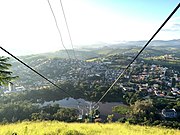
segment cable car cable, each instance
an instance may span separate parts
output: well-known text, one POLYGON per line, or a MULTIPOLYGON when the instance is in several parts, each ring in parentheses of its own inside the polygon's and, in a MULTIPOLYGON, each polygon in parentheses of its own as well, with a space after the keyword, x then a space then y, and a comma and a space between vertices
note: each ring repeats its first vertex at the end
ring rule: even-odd
MULTIPOLYGON (((35 73, 40 76, 51 84, 65 93, 69 96, 73 98, 73 94, 72 96, 71 94, 67 92, 56 84, 54 83, 43 75, 37 71, 27 64, 18 58, 8 51, 1 46, 0 47, 1 51, 2 50, 12 57, 25 66, 31 70, 35 73)), ((81 102, 79 101, 78 100, 74 98, 79 104, 81 102)))
POLYGON ((57 29, 61 40, 61 42, 67 54, 69 59, 71 59, 68 51, 64 44, 61 32, 57 22, 57 20, 53 10, 51 4, 49 0, 47 0, 48 2, 48 4, 49 6, 54 19, 56 26, 57 29))
POLYGON ((62 9, 63 14, 66 25, 69 37, 72 48, 73 52, 74 58, 77 59, 75 52, 74 46, 72 40, 72 39, 69 28, 66 17, 65 12, 63 6, 62 1, 60 0, 60 4, 62 9))
POLYGON ((180 2, 176 7, 166 19, 158 29, 148 41, 144 46, 134 58, 127 66, 121 73, 117 78, 108 89, 103 95, 96 103, 94 106, 98 104, 107 94, 117 82, 127 70, 131 65, 138 57, 149 44, 160 31, 164 26, 176 12, 179 8, 180 6, 180 2))

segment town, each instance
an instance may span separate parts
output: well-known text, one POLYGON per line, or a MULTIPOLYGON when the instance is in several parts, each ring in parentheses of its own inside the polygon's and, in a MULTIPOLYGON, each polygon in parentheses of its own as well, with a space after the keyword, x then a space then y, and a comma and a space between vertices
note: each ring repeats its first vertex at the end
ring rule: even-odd
MULTIPOLYGON (((108 84, 112 84, 125 68, 128 63, 134 57, 128 57, 115 55, 107 58, 103 58, 91 59, 85 61, 81 60, 56 59, 39 59, 30 63, 34 68, 45 75, 55 83, 62 83, 67 81, 71 82, 75 85, 82 82, 88 84, 88 87, 91 88, 96 84, 103 86, 108 84)), ((154 64, 150 64, 145 61, 147 60, 139 59, 132 64, 130 68, 119 81, 117 84, 120 88, 121 86, 124 91, 147 91, 147 96, 153 94, 160 97, 173 98, 180 96, 180 75, 179 71, 163 66, 154 64)), ((20 77, 15 83, 16 87, 11 83, 8 90, 4 93, 9 92, 25 90, 37 90, 45 88, 49 86, 48 82, 37 76, 27 69, 21 65, 14 69, 15 73, 21 72, 19 75, 23 74, 22 79, 20 75, 20 77)), ((174 59, 179 60, 178 58, 174 58, 170 55, 164 55, 164 60, 170 59, 174 59)))
MULTIPOLYGON (((60 119, 53 116, 56 114, 62 116, 57 112, 52 112, 50 108, 59 109, 72 113, 72 117, 67 116, 66 119, 68 122, 71 118, 75 121, 80 121, 88 119, 91 121, 118 121, 123 122, 127 121, 132 124, 141 124, 145 123, 151 125, 163 125, 176 128, 179 123, 179 119, 180 79, 180 62, 179 53, 172 53, 164 50, 160 53, 153 53, 158 50, 148 49, 137 59, 133 62, 126 71, 127 66, 135 56, 138 49, 136 48, 130 49, 119 49, 120 53, 108 53, 108 55, 100 55, 97 57, 91 57, 84 59, 70 59, 57 57, 37 55, 25 56, 21 59, 34 69, 46 77, 55 84, 59 86, 62 89, 55 88, 48 82, 24 66, 11 59, 10 63, 12 66, 12 75, 17 78, 13 81, 9 82, 8 86, 1 87, 1 100, 4 109, 9 106, 3 105, 3 103, 19 103, 23 104, 22 113, 25 107, 29 111, 24 113, 29 115, 25 117, 31 120, 36 119, 60 119), (101 96, 105 93, 110 86, 121 74, 121 76, 114 86, 99 104, 99 109, 91 114, 87 107, 91 108, 92 104, 98 101, 101 96), (83 107, 83 111, 79 104, 76 104, 76 100, 80 100, 83 107), (73 106, 71 110, 67 104, 69 102, 73 106), (61 109, 61 106, 66 106, 68 108, 61 109), (55 114, 51 117, 48 117, 50 113, 55 114), (64 91, 70 93, 71 96, 63 92, 64 91), (31 105, 34 110, 29 110, 31 105), (176 124, 168 124, 172 122, 176 124), (63 105, 63 102, 67 103, 63 105), (79 115, 77 120, 77 114, 79 115), (29 104, 28 106, 24 104, 29 104)), ((15 119, 7 117, 9 122, 15 119)), ((61 117, 64 121, 65 116, 61 117)))

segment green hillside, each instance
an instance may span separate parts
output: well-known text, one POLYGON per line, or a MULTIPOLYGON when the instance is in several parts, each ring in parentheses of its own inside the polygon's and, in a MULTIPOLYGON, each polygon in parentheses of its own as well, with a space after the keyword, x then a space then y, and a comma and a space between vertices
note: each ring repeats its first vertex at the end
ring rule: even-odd
MULTIPOLYGON (((110 46, 106 46, 97 48, 76 49, 75 51, 75 55, 77 59, 81 60, 85 60, 93 58, 102 57, 108 57, 108 56, 117 54, 129 56, 130 55, 135 55, 140 51, 142 47, 138 46, 117 46, 111 45, 113 46, 108 45, 110 46)), ((177 57, 179 56, 180 52, 179 47, 177 46, 170 46, 170 45, 165 47, 163 46, 150 46, 145 49, 141 55, 156 56, 168 54, 172 54, 177 57)), ((28 63, 32 61, 35 61, 39 59, 53 58, 57 58, 68 59, 68 56, 66 51, 64 50, 58 50, 60 51, 37 54, 23 56, 19 57, 24 61, 28 63)), ((69 55, 71 59, 75 59, 73 50, 68 50, 69 55)))
POLYGON ((30 135, 180 135, 180 130, 168 129, 156 127, 138 126, 130 125, 126 123, 125 124, 115 123, 105 124, 95 123, 88 123, 90 124, 82 123, 66 123, 54 121, 47 121, 43 122, 26 122, 18 123, 14 124, 0 125, 0 134, 3 135, 30 135))

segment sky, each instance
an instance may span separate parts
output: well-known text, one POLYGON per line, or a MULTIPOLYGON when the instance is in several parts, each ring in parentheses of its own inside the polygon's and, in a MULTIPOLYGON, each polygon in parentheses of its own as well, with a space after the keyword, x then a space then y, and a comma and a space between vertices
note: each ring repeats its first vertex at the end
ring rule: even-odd
MULTIPOLYGON (((75 49, 87 45, 96 46, 97 44, 110 43, 115 43, 129 41, 148 40, 155 32, 178 4, 180 0, 62 0, 62 2, 65 13, 71 36, 73 43, 75 49)), ((64 49, 59 36, 52 13, 48 4, 47 0, 0 0, 0 42, 1 46, 15 55, 25 55, 29 54, 56 51, 64 49)), ((163 40, 180 39, 180 8, 167 24, 157 36, 154 40, 163 40)), ((67 49, 72 49, 68 35, 59 0, 49 0, 51 4, 57 19, 58 25, 61 31, 64 44, 67 49)), ((0 55, 4 54, 1 50, 0 55)))

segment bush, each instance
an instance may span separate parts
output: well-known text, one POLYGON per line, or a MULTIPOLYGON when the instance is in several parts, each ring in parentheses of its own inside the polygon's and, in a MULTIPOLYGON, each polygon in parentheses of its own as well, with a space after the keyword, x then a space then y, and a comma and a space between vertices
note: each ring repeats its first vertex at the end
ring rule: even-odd
POLYGON ((153 122, 153 123, 151 124, 155 126, 160 124, 162 122, 159 120, 157 120, 153 122))
POLYGON ((161 121, 159 125, 159 126, 168 127, 166 128, 171 128, 180 129, 180 123, 176 121, 161 121))
POLYGON ((123 117, 123 118, 118 119, 118 122, 124 123, 128 120, 127 119, 123 117))
POLYGON ((138 122, 135 118, 131 117, 133 118, 129 118, 126 120, 130 123, 128 124, 138 124, 138 122))

